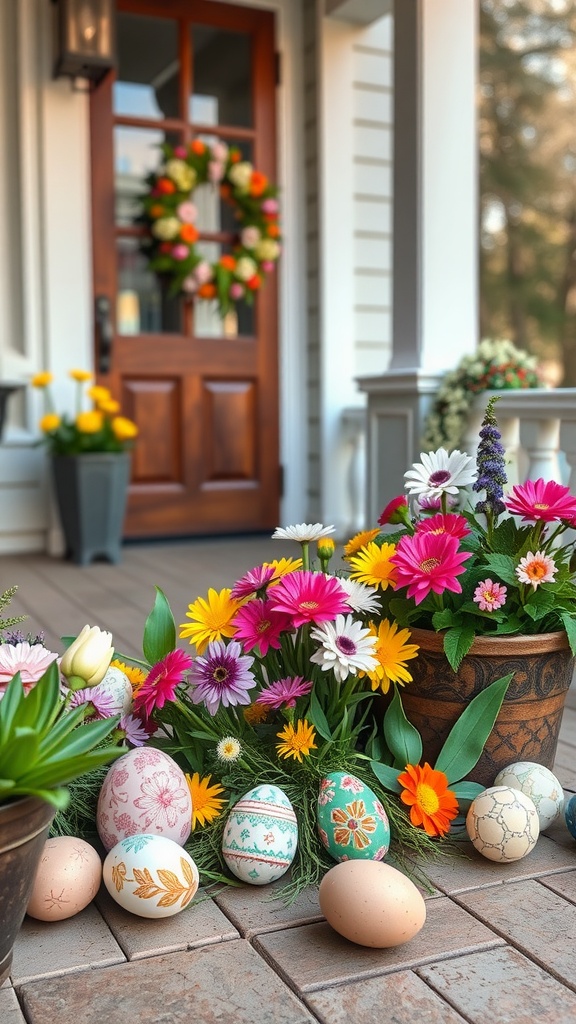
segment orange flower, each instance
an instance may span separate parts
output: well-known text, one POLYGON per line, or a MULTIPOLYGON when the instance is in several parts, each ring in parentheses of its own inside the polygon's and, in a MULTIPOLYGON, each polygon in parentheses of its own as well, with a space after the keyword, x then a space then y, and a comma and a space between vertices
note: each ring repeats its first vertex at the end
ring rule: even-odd
POLYGON ((402 802, 410 807, 410 820, 414 826, 422 826, 428 835, 434 837, 446 834, 450 828, 450 821, 458 814, 458 802, 453 792, 448 787, 448 780, 444 772, 433 770, 427 761, 422 768, 420 765, 407 765, 405 771, 397 776, 399 784, 405 787, 400 796, 402 802))
POLYGON ((201 285, 198 289, 197 293, 199 297, 206 299, 213 299, 216 295, 216 286, 212 282, 208 282, 201 285))
POLYGON ((180 236, 183 241, 193 245, 199 237, 199 233, 197 229, 193 224, 186 223, 182 225, 180 232, 180 236))
POLYGON ((222 267, 228 270, 233 271, 236 265, 236 261, 234 257, 230 255, 225 254, 220 258, 219 262, 222 267))
POLYGON ((258 290, 262 284, 262 280, 259 275, 255 274, 250 278, 246 281, 246 287, 252 291, 258 290))
POLYGON ((154 204, 150 209, 150 215, 155 218, 161 218, 164 214, 164 207, 158 204, 154 204))
POLYGON ((268 182, 267 176, 258 171, 254 170, 251 176, 249 190, 251 196, 261 196, 266 187, 268 182))
POLYGON ((231 149, 229 152, 229 158, 232 163, 238 163, 241 159, 241 152, 237 149, 231 149))
POLYGON ((278 238, 280 235, 280 226, 276 223, 270 223, 267 228, 267 235, 272 238, 278 238))
POLYGON ((190 147, 191 151, 197 155, 203 155, 206 148, 205 143, 198 139, 196 139, 191 142, 190 147))
POLYGON ((169 179, 164 177, 159 179, 157 183, 157 187, 161 193, 166 194, 171 194, 176 191, 176 187, 174 183, 169 179))

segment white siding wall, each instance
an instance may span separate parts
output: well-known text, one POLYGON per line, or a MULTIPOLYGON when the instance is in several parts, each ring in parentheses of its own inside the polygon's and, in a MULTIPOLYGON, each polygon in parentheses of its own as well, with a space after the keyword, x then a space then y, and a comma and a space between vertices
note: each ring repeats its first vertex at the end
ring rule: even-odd
POLYGON ((306 519, 312 522, 319 521, 321 513, 320 421, 321 417, 320 356, 319 250, 319 181, 318 64, 319 60, 318 43, 318 20, 315 0, 304 0, 304 122, 306 207, 307 329, 307 421, 308 459, 306 519))
POLYGON ((387 368, 391 352, 392 256, 392 139, 393 112, 392 17, 387 16, 357 34, 353 44, 353 128, 354 184, 353 216, 354 230, 354 312, 355 376, 382 372, 387 368))

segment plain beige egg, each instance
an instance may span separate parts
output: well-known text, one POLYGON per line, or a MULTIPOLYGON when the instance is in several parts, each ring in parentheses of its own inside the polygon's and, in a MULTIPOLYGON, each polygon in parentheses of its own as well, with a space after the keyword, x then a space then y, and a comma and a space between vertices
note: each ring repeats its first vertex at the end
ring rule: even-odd
POLYGON ((393 947, 407 942, 419 932, 425 923, 426 909, 423 897, 412 881, 396 869, 381 862, 366 860, 349 860, 338 864, 327 872, 320 884, 319 899, 321 910, 329 924, 341 935, 357 944, 378 948, 393 947))
POLYGON ((74 916, 87 906, 95 896, 100 886, 102 875, 102 865, 100 857, 95 849, 82 839, 67 836, 48 839, 43 850, 27 910, 28 915, 41 921, 58 921, 74 916))

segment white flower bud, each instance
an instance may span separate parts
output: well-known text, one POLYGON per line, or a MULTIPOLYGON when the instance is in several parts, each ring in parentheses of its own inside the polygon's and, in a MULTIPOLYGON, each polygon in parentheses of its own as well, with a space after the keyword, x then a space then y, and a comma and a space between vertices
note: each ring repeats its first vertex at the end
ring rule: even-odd
POLYGON ((112 637, 110 632, 103 631, 96 627, 85 625, 80 633, 63 655, 60 665, 61 673, 66 679, 70 689, 88 688, 97 685, 104 677, 108 669, 113 656, 112 637))

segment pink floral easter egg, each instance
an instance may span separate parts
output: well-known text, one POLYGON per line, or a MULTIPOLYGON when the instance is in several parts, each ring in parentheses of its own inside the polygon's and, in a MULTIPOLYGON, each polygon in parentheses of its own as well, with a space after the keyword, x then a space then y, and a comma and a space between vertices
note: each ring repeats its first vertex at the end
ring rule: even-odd
POLYGON ((98 833, 105 848, 109 850, 121 840, 130 836, 142 834, 159 834, 183 846, 191 832, 192 810, 192 799, 184 774, 174 760, 162 751, 147 747, 139 747, 129 751, 116 760, 107 773, 99 795, 96 818, 98 833))

